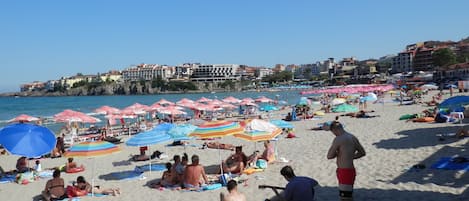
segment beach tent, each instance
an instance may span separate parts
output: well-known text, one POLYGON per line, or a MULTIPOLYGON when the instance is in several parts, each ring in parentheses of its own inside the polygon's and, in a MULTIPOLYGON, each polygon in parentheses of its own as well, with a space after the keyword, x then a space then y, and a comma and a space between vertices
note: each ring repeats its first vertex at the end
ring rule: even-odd
POLYGON ((357 112, 358 110, 358 108, 354 106, 347 104, 344 103, 344 104, 339 105, 332 109, 333 112, 357 112))

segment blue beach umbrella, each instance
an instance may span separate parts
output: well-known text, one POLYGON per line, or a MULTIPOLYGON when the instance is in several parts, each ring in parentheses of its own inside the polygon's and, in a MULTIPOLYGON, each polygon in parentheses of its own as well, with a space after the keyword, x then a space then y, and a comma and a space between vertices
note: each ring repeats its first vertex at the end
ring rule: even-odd
POLYGON ((278 108, 272 105, 265 105, 261 107, 260 110, 263 111, 269 112, 270 111, 275 111, 279 110, 278 108))
MULTIPOLYGON (((156 131, 153 130, 145 132, 136 135, 129 139, 126 143, 127 146, 135 146, 139 147, 143 146, 147 146, 161 143, 166 142, 171 140, 171 137, 163 131, 156 131)), ((151 160, 149 160, 149 170, 151 173, 151 160)))
POLYGON ((156 144, 166 142, 171 140, 171 136, 170 136, 163 131, 156 131, 153 130, 141 133, 140 133, 130 138, 126 143, 126 145, 131 146, 147 146, 156 144))
POLYGON ((54 134, 48 128, 32 124, 18 123, 16 124, 12 124, 2 128, 0 131, 0 143, 4 146, 6 150, 12 154, 17 155, 23 156, 31 158, 34 157, 38 157, 50 153, 56 144, 56 139, 54 134))
POLYGON ((158 125, 151 130, 154 131, 163 131, 167 132, 173 128, 175 127, 175 125, 170 123, 162 123, 158 125))
POLYGON ((283 120, 272 120, 269 122, 280 128, 284 128, 293 129, 294 127, 291 123, 283 120))
POLYGON ((187 135, 191 133, 198 127, 190 124, 181 124, 183 125, 178 125, 169 130, 167 133, 174 141, 187 140, 193 139, 187 135))
POLYGON ((454 97, 448 98, 438 105, 439 108, 442 108, 451 109, 451 110, 463 107, 466 105, 469 105, 469 96, 456 96, 454 97))

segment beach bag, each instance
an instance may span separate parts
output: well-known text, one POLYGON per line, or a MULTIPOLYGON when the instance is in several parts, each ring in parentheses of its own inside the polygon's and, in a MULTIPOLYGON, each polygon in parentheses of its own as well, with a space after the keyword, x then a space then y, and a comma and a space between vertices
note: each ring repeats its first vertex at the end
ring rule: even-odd
POLYGON ((262 159, 258 159, 256 162, 256 166, 261 169, 265 169, 267 168, 267 164, 268 164, 266 160, 262 159))
POLYGON ((224 175, 220 175, 219 179, 220 183, 224 186, 226 186, 229 180, 230 182, 231 178, 230 174, 226 173, 222 174, 224 175))

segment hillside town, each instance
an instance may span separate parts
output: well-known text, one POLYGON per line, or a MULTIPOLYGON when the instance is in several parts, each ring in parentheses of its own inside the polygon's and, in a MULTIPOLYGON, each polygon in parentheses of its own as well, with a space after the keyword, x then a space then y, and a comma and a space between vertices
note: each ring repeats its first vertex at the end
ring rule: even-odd
MULTIPOLYGON (((158 82, 165 82, 190 83, 195 85, 186 89, 196 90, 208 83, 218 83, 218 87, 223 87, 244 81, 249 81, 248 88, 270 87, 274 84, 279 82, 292 81, 298 83, 309 83, 306 81, 325 81, 330 85, 339 84, 343 82, 350 83, 382 83, 393 81, 392 77, 405 77, 425 81, 443 82, 466 79, 469 74, 469 37, 458 42, 448 41, 426 41, 408 45, 399 53, 392 55, 387 55, 377 59, 358 60, 355 56, 338 60, 332 58, 307 64, 277 64, 273 67, 253 66, 238 64, 214 64, 186 63, 174 66, 162 64, 148 64, 144 63, 130 66, 122 70, 116 69, 94 75, 86 75, 79 73, 73 76, 63 77, 57 80, 39 81, 23 84, 19 87, 21 92, 47 92, 65 91, 75 88, 85 86, 89 89, 99 85, 117 83, 122 83, 145 82, 153 82, 152 87, 158 86, 158 82), (291 77, 285 80, 276 80, 274 76, 282 72, 288 72, 291 77)), ((176 91, 181 87, 171 88, 176 91)), ((231 89, 240 88, 231 86, 231 89)))

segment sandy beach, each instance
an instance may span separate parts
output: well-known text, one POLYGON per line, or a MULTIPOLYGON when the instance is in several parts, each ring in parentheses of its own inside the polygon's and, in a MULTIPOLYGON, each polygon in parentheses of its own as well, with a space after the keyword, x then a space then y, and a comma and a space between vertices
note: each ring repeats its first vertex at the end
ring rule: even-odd
MULTIPOLYGON (((355 200, 433 200, 458 201, 469 200, 469 175, 467 171, 432 169, 429 167, 443 157, 460 156, 469 157, 468 148, 468 138, 460 139, 448 137, 442 141, 435 135, 445 133, 454 133, 461 126, 467 124, 467 119, 463 124, 447 123, 413 123, 398 120, 401 115, 417 113, 427 108, 421 105, 412 105, 400 106, 387 95, 385 104, 368 104, 368 110, 375 110, 380 117, 365 119, 359 119, 347 117, 340 117, 339 121, 345 125, 345 129, 356 136, 361 142, 367 153, 365 157, 354 161, 357 172, 354 195, 355 200), (424 164, 427 168, 420 170, 410 169, 415 164, 424 164)), ((287 182, 279 173, 281 168, 287 164, 292 166, 298 176, 307 176, 316 179, 320 185, 316 189, 316 200, 338 200, 337 182, 335 173, 336 167, 335 160, 326 160, 326 153, 334 137, 330 131, 310 131, 320 123, 334 119, 337 113, 329 113, 319 119, 299 121, 294 121, 296 138, 288 139, 283 136, 276 144, 278 156, 291 160, 287 163, 278 162, 271 165, 263 172, 242 176, 248 178, 247 182, 238 185, 240 191, 247 195, 248 200, 259 201, 275 196, 270 189, 258 189, 258 185, 265 185, 285 186, 287 182)), ((81 174, 90 181, 94 175, 96 184, 105 187, 119 187, 123 193, 119 196, 93 197, 83 197, 79 200, 194 200, 219 200, 219 192, 226 192, 226 188, 201 192, 189 192, 151 189, 146 185, 161 177, 162 172, 144 172, 145 179, 125 181, 117 181, 110 178, 110 173, 133 170, 136 165, 148 164, 148 162, 129 162, 130 155, 139 153, 138 147, 129 147, 121 143, 122 151, 112 155, 96 158, 75 158, 77 164, 83 164, 88 168, 85 172, 73 174, 62 174, 67 186, 81 174)), ((36 200, 48 179, 41 179, 26 185, 14 183, 0 184, 0 200, 36 200)), ((207 166, 207 173, 213 173, 219 162, 219 151, 214 149, 200 149, 201 146, 187 146, 185 150, 189 155, 196 154, 200 156, 202 165, 207 166)), ((263 147, 261 143, 248 142, 232 137, 221 138, 220 142, 244 146, 244 153, 249 154, 263 147)), ((175 154, 183 154, 184 146, 168 147, 161 145, 150 146, 150 151, 159 150, 171 157, 175 154)), ((0 155, 0 166, 7 170, 14 169, 18 156, 10 155, 0 155)), ((66 162, 66 158, 49 159, 41 159, 43 168, 59 166, 66 162)), ((279 119, 290 111, 284 110, 276 113, 275 118, 279 119)), ((230 155, 231 151, 222 150, 220 155, 223 159, 230 155)), ((171 162, 168 158, 152 161, 156 163, 171 162)), ((201 145, 203 141, 194 139, 190 144, 201 145)), ((429 100, 431 96, 427 95, 425 99, 429 100)))

